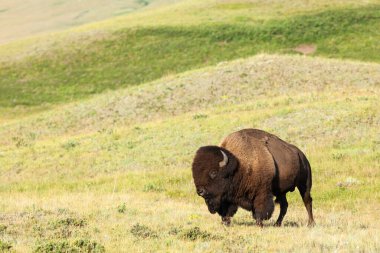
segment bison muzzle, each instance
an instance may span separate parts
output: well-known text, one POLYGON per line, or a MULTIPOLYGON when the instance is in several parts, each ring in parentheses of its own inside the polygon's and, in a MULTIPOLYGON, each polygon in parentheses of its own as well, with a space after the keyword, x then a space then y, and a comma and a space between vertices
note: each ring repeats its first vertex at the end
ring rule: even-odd
POLYGON ((277 197, 275 202, 280 204, 280 213, 275 225, 280 226, 287 211, 288 203, 286 197, 287 192, 293 191, 297 186, 309 215, 308 226, 315 225, 312 212, 312 199, 310 193, 312 185, 312 178, 310 165, 306 157, 301 150, 273 135, 261 130, 253 129, 245 129, 240 131, 232 133, 223 140, 220 146, 205 146, 198 149, 194 158, 192 166, 192 172, 197 194, 203 197, 210 213, 218 213, 222 218, 224 224, 229 225, 233 216, 237 212, 238 206, 251 212, 256 221, 257 225, 262 226, 262 221, 270 218, 274 210, 273 196, 277 197))

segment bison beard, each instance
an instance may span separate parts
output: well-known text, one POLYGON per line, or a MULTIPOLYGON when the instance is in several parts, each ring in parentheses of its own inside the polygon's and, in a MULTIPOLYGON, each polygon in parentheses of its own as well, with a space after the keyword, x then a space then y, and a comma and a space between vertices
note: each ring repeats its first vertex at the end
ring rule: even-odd
POLYGON ((201 147, 196 153, 192 166, 193 177, 198 195, 204 198, 211 214, 218 213, 221 217, 224 224, 229 225, 233 216, 237 211, 238 207, 251 211, 258 225, 262 227, 262 220, 269 219, 273 213, 274 207, 273 196, 276 196, 276 203, 280 203, 280 214, 275 225, 280 226, 286 213, 288 204, 286 198, 286 193, 298 188, 309 215, 309 226, 314 224, 312 212, 312 200, 310 193, 312 183, 310 165, 304 154, 296 147, 287 143, 275 136, 264 131, 253 129, 246 129, 231 134, 224 139, 220 146, 209 146, 201 147))

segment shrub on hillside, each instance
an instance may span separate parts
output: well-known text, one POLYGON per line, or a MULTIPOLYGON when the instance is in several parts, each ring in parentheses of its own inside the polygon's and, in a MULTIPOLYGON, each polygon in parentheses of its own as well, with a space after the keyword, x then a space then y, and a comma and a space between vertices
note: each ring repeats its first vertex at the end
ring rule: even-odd
POLYGON ((155 231, 144 225, 140 225, 138 222, 137 224, 133 225, 130 231, 132 235, 136 237, 137 238, 147 239, 148 238, 158 238, 158 233, 155 231))
POLYGON ((0 240, 0 252, 9 252, 11 250, 12 246, 10 243, 6 242, 4 242, 0 240))
POLYGON ((36 253, 60 253, 64 252, 71 253, 101 253, 105 252, 105 248, 102 245, 95 241, 93 241, 86 239, 79 239, 72 242, 71 242, 67 240, 53 241, 55 240, 45 242, 38 245, 36 247, 33 252, 36 253))

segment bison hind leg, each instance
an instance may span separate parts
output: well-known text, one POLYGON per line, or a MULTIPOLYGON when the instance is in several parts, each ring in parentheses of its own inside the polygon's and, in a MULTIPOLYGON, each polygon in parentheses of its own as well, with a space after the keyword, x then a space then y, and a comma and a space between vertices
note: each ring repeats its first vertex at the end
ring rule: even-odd
POLYGON ((286 194, 285 194, 278 196, 275 201, 275 202, 280 204, 280 213, 278 218, 275 224, 275 226, 281 226, 283 219, 286 214, 288 206, 288 203, 286 198, 286 194))
POLYGON ((312 198, 310 194, 310 188, 308 189, 305 185, 302 185, 298 186, 299 191, 302 198, 305 206, 308 213, 308 218, 309 218, 308 222, 308 226, 310 227, 315 225, 315 222, 313 217, 312 206, 312 198))
POLYGON ((303 153, 299 154, 300 163, 303 167, 303 172, 297 184, 297 187, 303 200, 303 201, 308 213, 308 226, 314 226, 315 224, 313 216, 312 207, 312 198, 310 193, 312 186, 312 174, 310 164, 309 162, 303 153))

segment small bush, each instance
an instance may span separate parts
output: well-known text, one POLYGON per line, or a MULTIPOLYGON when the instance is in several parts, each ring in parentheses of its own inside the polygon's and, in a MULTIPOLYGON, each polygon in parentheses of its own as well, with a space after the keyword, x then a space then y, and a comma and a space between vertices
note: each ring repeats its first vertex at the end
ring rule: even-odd
POLYGON ((52 228, 67 227, 71 226, 73 227, 77 227, 81 228, 87 225, 87 221, 84 219, 75 218, 71 217, 67 217, 67 218, 57 220, 53 222, 51 222, 51 226, 52 228))
POLYGON ((45 236, 46 234, 46 229, 44 229, 41 225, 37 224, 32 227, 32 232, 33 236, 39 237, 40 238, 45 236))
POLYGON ((95 241, 91 241, 87 239, 80 239, 75 241, 74 241, 73 245, 79 248, 81 252, 89 252, 100 253, 105 252, 105 248, 102 245, 95 241))
POLYGON ((33 252, 36 253, 92 253, 101 253, 105 252, 105 248, 102 245, 95 241, 91 241, 87 239, 79 239, 72 242, 68 241, 69 240, 54 241, 50 241, 37 245, 33 252))
POLYGON ((79 143, 75 141, 69 141, 61 145, 61 147, 67 150, 69 150, 73 149, 79 145, 79 143))
POLYGON ((76 232, 82 229, 87 225, 87 221, 84 219, 77 218, 73 217, 68 217, 60 219, 49 222, 48 226, 44 227, 38 226, 34 228, 34 232, 36 232, 39 236, 40 237, 48 237, 58 239, 56 238, 61 238, 63 239, 68 238, 74 236, 76 232))
POLYGON ((33 252, 38 253, 52 253, 71 252, 78 252, 73 249, 70 246, 68 241, 50 241, 39 245, 35 248, 33 252))
POLYGON ((0 240, 0 252, 6 252, 11 250, 12 246, 12 245, 6 242, 4 242, 0 240))
POLYGON ((154 231, 148 227, 144 225, 140 225, 138 222, 137 224, 133 225, 130 231, 132 235, 133 235, 137 238, 144 238, 142 239, 151 238, 158 238, 158 236, 157 232, 154 231))
POLYGON ((117 209, 119 213, 125 213, 126 211, 126 203, 121 203, 123 204, 119 205, 117 209))
POLYGON ((208 117, 208 115, 202 114, 197 114, 193 116, 193 120, 194 118, 195 120, 198 119, 203 119, 208 117))
POLYGON ((171 235, 178 235, 182 230, 182 228, 174 227, 173 227, 169 230, 168 234, 171 235))
POLYGON ((202 230, 198 227, 194 227, 183 231, 180 235, 181 238, 184 239, 192 241, 199 240, 197 239, 206 240, 218 239, 220 238, 216 236, 209 233, 205 231, 200 231, 202 230))
POLYGON ((28 145, 28 143, 24 138, 16 136, 17 137, 12 137, 13 142, 14 142, 16 147, 18 148, 23 147, 27 147, 28 145))
POLYGON ((333 153, 332 156, 334 160, 342 160, 344 158, 344 154, 340 153, 333 153))
POLYGON ((7 228, 7 226, 3 224, 0 224, 0 234, 6 233, 5 232, 7 228))

